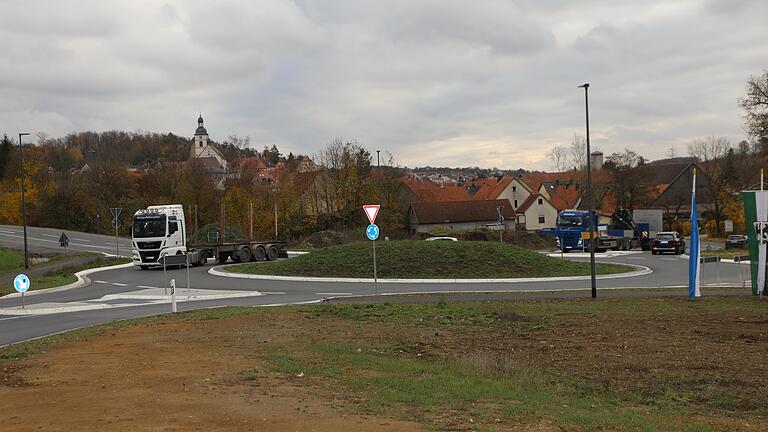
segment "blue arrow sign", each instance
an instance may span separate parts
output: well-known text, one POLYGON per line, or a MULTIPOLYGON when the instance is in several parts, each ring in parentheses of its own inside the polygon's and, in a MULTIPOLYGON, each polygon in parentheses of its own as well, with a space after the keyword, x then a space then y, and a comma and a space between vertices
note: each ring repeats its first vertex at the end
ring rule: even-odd
POLYGON ((15 290, 21 293, 25 292, 29 289, 30 285, 30 281, 28 277, 23 274, 18 274, 15 279, 13 283, 15 290))
POLYGON ((366 235, 368 239, 373 241, 377 239, 379 235, 379 230, 378 226, 374 224, 370 224, 367 228, 366 231, 366 235))

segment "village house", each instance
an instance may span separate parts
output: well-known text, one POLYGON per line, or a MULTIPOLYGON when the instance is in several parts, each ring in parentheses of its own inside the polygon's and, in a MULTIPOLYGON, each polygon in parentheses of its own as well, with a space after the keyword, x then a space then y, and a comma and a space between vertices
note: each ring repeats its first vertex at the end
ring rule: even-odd
POLYGON ((484 229, 482 228, 499 229, 499 215, 498 208, 501 207, 504 218, 503 229, 509 231, 515 230, 516 218, 508 200, 504 199, 500 200, 435 202, 412 203, 408 212, 409 229, 412 234, 419 233, 427 233, 438 227, 442 227, 458 231, 484 229))

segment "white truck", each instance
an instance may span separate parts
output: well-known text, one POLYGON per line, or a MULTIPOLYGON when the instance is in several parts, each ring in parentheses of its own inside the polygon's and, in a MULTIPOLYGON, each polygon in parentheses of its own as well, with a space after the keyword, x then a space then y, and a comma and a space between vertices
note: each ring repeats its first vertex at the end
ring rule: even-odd
POLYGON ((187 240, 187 228, 182 204, 150 206, 137 211, 134 215, 131 230, 132 234, 133 264, 143 270, 153 267, 161 267, 163 262, 160 258, 170 255, 189 254, 189 263, 196 266, 205 264, 208 258, 214 257, 221 264, 226 263, 229 258, 236 262, 243 262, 265 260, 275 260, 279 257, 287 257, 287 244, 283 241, 245 241, 225 242, 219 238, 215 243, 190 244, 187 240))

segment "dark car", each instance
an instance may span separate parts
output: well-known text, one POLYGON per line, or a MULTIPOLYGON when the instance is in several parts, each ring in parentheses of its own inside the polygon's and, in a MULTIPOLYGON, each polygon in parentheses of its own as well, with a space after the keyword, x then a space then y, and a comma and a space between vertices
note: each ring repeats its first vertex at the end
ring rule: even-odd
POLYGON ((730 235, 726 238, 725 247, 726 249, 737 248, 747 248, 747 236, 741 235, 730 235))
POLYGON ((665 252, 671 252, 678 255, 685 253, 685 242, 676 230, 672 232, 658 232, 651 246, 651 250, 654 255, 665 252))

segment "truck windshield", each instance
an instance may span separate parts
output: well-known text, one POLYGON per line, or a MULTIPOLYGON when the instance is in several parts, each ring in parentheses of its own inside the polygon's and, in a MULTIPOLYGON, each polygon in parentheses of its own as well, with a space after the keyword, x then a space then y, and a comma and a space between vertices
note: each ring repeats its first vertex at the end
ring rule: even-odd
POLYGON ((166 220, 165 216, 160 216, 149 218, 144 217, 140 218, 135 218, 133 222, 133 237, 136 238, 164 237, 166 233, 166 220))
POLYGON ((583 222, 583 218, 580 216, 559 216, 558 226, 563 227, 577 227, 581 226, 583 222))

